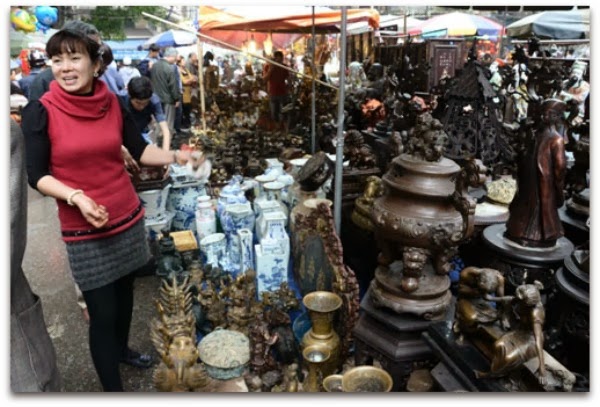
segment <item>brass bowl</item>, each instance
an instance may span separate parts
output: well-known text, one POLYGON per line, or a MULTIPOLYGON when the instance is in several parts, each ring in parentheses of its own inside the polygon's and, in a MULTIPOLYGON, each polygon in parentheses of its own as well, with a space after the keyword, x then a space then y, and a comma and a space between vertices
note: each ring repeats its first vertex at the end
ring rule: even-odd
POLYGON ((316 291, 308 294, 303 298, 303 303, 307 309, 318 312, 327 313, 332 312, 336 310, 342 306, 342 299, 336 294, 332 292, 326 291, 316 291))
POLYGON ((322 384, 326 392, 343 392, 342 385, 342 378, 343 376, 339 374, 336 374, 325 377, 322 384))
POLYGON ((389 373, 382 369, 372 366, 359 366, 349 370, 343 374, 342 381, 342 386, 343 392, 390 392, 393 384, 393 381, 389 373))

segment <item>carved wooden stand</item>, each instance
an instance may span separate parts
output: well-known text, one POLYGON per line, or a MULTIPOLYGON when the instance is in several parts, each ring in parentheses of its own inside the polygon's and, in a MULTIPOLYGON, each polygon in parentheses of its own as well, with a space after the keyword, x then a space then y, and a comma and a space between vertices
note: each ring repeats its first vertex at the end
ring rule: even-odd
MULTIPOLYGON (((368 291, 361 303, 362 314, 353 332, 355 343, 355 365, 373 364, 373 360, 377 360, 381 365, 392 377, 394 383, 392 391, 404 391, 411 372, 424 366, 432 367, 434 363, 432 352, 421 338, 421 334, 432 323, 408 314, 401 315, 384 308, 376 308, 373 304, 368 291)), ((445 318, 451 319, 455 310, 451 306, 445 318)))
POLYGON ((481 266, 497 269, 502 272, 507 282, 506 289, 506 295, 512 294, 517 286, 524 284, 529 284, 538 279, 544 286, 543 292, 549 292, 555 285, 554 274, 563 263, 563 259, 573 251, 573 244, 565 237, 558 239, 555 247, 546 249, 530 248, 518 245, 504 238, 505 224, 496 224, 486 228, 483 233, 483 241, 490 255, 485 257, 486 263, 481 266))

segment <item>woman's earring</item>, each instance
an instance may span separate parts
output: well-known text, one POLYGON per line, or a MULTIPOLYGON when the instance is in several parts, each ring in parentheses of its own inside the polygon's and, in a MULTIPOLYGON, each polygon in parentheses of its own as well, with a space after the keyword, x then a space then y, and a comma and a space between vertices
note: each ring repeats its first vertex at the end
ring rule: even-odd
POLYGON ((96 78, 99 76, 98 73, 99 72, 94 72, 93 76, 96 78))

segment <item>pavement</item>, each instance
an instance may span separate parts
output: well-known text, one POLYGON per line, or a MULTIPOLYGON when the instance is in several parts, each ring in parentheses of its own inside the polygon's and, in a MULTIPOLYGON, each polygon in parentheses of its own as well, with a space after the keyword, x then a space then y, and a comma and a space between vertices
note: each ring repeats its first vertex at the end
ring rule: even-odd
MULTIPOLYGON (((53 198, 44 197, 38 192, 30 188, 28 192, 28 239, 23 265, 24 270, 33 290, 42 299, 45 321, 56 351, 58 368, 61 375, 63 392, 101 392, 102 390, 92 362, 88 344, 88 325, 77 302, 75 290, 67 258, 65 245, 61 238, 56 203, 53 198)), ((129 341, 130 347, 144 353, 150 353, 158 359, 158 355, 151 342, 149 332, 150 321, 158 315, 153 301, 157 298, 160 281, 156 276, 137 277, 135 284, 133 316, 129 341)), ((121 364, 121 375, 126 391, 143 392, 156 392, 152 380, 153 368, 142 370, 121 364)))

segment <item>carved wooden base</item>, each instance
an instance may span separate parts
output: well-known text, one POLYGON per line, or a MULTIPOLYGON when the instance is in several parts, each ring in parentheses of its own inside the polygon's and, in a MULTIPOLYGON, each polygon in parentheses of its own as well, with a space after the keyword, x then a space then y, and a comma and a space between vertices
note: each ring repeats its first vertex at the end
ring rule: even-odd
POLYGON ((511 391, 515 392, 570 391, 575 377, 550 355, 546 352, 544 356, 547 370, 545 387, 538 383, 536 376, 539 361, 535 357, 520 367, 499 378, 476 378, 475 370, 487 372, 490 368, 489 361, 469 339, 460 340, 453 331, 451 322, 441 321, 430 325, 427 331, 423 333, 423 339, 441 361, 443 368, 438 365, 432 374, 441 388, 447 391, 452 388, 459 391, 482 392, 502 392, 511 391), (440 373, 452 376, 439 381, 440 373))
MULTIPOLYGON (((394 382, 392 391, 404 391, 409 377, 413 370, 426 366, 432 367, 436 361, 433 360, 431 351, 421 338, 422 333, 432 322, 423 320, 411 315, 399 315, 387 309, 376 308, 373 304, 369 290, 361 302, 361 316, 353 331, 355 343, 355 365, 371 365, 376 359, 381 365, 392 377, 394 382)), ((445 317, 451 319, 454 312, 453 306, 452 308, 445 317)))
POLYGON ((422 275, 418 280, 420 284, 415 291, 409 292, 403 291, 400 286, 402 265, 399 261, 389 267, 379 266, 375 272, 375 277, 372 281, 369 289, 374 306, 388 308, 399 314, 408 313, 427 320, 438 320, 443 318, 449 307, 452 297, 450 290, 450 281, 448 277, 435 274, 431 265, 427 264, 424 269, 422 275))
POLYGON ((572 371, 589 378, 590 366, 590 348, 589 337, 590 333, 589 292, 589 274, 577 266, 577 265, 569 255, 565 260, 565 265, 556 272, 557 297, 554 306, 548 309, 548 316, 552 326, 556 328, 562 341, 557 351, 557 358, 568 368, 572 371))
POLYGON ((582 217, 569 211, 565 204, 558 211, 559 217, 562 223, 565 233, 565 237, 569 239, 576 247, 584 243, 590 239, 590 232, 586 225, 587 217, 582 217))
POLYGON ((566 238, 560 238, 555 246, 551 248, 530 248, 519 245, 505 238, 504 233, 506 229, 505 224, 496 224, 486 228, 483 233, 483 241, 490 255, 484 257, 486 263, 479 266, 493 268, 502 272, 507 282, 505 291, 507 295, 513 294, 516 287, 523 284, 531 284, 536 279, 544 285, 543 293, 551 290, 555 283, 554 275, 563 262, 564 258, 571 254, 574 245, 566 238))

